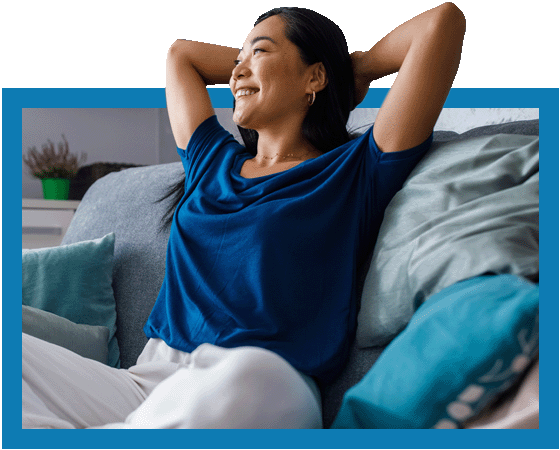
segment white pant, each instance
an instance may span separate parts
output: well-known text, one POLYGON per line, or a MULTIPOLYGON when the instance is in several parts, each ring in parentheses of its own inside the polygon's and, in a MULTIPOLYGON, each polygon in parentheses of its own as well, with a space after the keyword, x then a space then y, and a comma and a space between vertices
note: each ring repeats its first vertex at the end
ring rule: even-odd
POLYGON ((273 352, 255 347, 227 349, 204 343, 191 353, 182 352, 169 347, 160 339, 150 339, 135 365, 128 369, 116 369, 92 360, 81 357, 63 348, 22 333, 22 428, 320 428, 322 424, 320 398, 315 383, 273 352))

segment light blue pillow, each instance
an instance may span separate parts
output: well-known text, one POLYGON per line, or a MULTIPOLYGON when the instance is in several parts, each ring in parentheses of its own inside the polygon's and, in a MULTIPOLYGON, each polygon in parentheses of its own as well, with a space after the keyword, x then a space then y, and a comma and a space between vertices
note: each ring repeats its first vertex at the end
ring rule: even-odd
POLYGON ((108 365, 120 368, 120 360, 118 344, 116 337, 116 306, 112 286, 113 254, 116 234, 111 233, 101 238, 56 247, 22 251, 22 304, 50 312, 78 324, 104 326, 109 329, 109 350, 108 365))
POLYGON ((104 326, 97 326, 78 324, 46 311, 31 307, 22 305, 22 332, 27 334, 70 350, 84 357, 98 361, 107 364, 108 358, 108 351, 109 329, 104 326))
POLYGON ((403 187, 394 197, 386 209, 363 288, 356 335, 357 344, 361 348, 386 345, 406 326, 419 305, 431 296, 457 282, 488 273, 517 275, 527 278, 538 277, 539 270, 539 136, 503 135, 492 135, 443 143, 436 142, 410 175, 403 187))
POLYGON ((515 382, 538 353, 539 286, 514 275, 486 275, 460 282, 441 291, 427 300, 417 311, 404 331, 395 338, 361 381, 346 392, 341 408, 331 428, 460 428, 463 423, 474 416, 500 393, 515 382))

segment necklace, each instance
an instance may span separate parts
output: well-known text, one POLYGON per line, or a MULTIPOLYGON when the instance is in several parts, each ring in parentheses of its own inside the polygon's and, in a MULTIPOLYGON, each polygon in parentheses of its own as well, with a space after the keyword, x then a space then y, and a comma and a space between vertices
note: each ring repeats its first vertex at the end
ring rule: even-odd
POLYGON ((279 153, 277 153, 271 157, 269 157, 262 155, 260 156, 264 159, 271 160, 276 158, 281 159, 295 158, 298 157, 301 159, 311 153, 313 153, 311 151, 307 151, 307 152, 300 155, 297 155, 292 153, 281 156, 279 156, 279 153))

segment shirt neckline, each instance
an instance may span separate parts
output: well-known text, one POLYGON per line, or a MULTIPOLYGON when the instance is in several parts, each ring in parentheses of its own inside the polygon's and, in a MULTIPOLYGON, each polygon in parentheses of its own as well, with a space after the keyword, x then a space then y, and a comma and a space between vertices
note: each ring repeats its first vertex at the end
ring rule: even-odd
POLYGON ((294 170, 308 162, 319 158, 323 155, 303 161, 295 166, 291 168, 287 169, 283 171, 261 176, 252 178, 248 178, 241 176, 240 172, 244 162, 253 157, 252 155, 246 152, 244 152, 237 155, 235 165, 234 163, 232 173, 237 179, 242 180, 249 183, 255 181, 260 181, 285 174, 294 170))

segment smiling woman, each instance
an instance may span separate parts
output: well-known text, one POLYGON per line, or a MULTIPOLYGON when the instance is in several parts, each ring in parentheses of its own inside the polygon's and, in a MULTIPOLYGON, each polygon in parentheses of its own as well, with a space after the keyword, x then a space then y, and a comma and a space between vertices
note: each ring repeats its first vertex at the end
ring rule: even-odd
MULTIPOLYGON (((293 168, 298 162, 315 157, 347 142, 349 138, 346 126, 353 99, 353 77, 350 58, 344 36, 339 27, 327 18, 312 11, 288 8, 276 8, 259 17, 247 41, 258 45, 253 51, 265 52, 266 57, 275 56, 283 67, 274 70, 282 84, 277 82, 277 90, 282 89, 285 94, 280 94, 283 104, 288 106, 287 122, 282 126, 282 114, 270 114, 280 135, 285 134, 286 130, 293 129, 296 134, 292 136, 293 142, 285 142, 284 146, 289 150, 272 150, 283 145, 278 135, 273 136, 254 127, 240 125, 239 130, 248 152, 257 156, 250 161, 256 166, 260 162, 261 168, 270 173, 286 170, 286 164, 293 168), (274 36, 272 47, 268 49, 259 37, 268 33, 274 36), (265 154, 270 152, 278 158, 276 164, 271 156, 265 154), (289 165, 285 160, 289 154, 293 161, 289 165), (257 138, 260 138, 260 153, 257 149, 257 138), (291 149, 300 149, 299 157, 291 149)), ((250 66, 248 75, 254 75, 250 66)))
POLYGON ((365 52, 349 54, 343 32, 332 21, 315 12, 300 8, 278 8, 260 16, 240 49, 182 40, 176 41, 168 52, 166 96, 171 125, 186 176, 177 184, 178 200, 173 207, 164 281, 144 331, 149 340, 135 367, 123 371, 85 363, 64 352, 51 351, 31 338, 24 341, 22 370, 24 390, 23 427, 198 428, 318 428, 322 426, 320 388, 334 379, 344 366, 356 331, 358 276, 373 248, 386 206, 431 145, 433 127, 458 69, 465 25, 464 16, 454 4, 446 3, 406 22, 365 52), (360 137, 350 140, 346 126, 351 109, 361 102, 373 80, 398 71, 394 85, 378 113, 376 123, 360 137), (206 85, 228 83, 235 98, 233 118, 242 132, 243 146, 217 122, 206 85))
MULTIPOLYGON (((302 123, 309 106, 305 96, 323 88, 326 82, 324 72, 320 67, 321 63, 311 66, 304 64, 295 45, 285 37, 283 20, 278 16, 274 16, 267 20, 261 22, 251 31, 244 46, 241 50, 230 80, 230 87, 235 96, 236 102, 233 121, 242 128, 258 130, 261 140, 267 140, 267 144, 263 149, 269 158, 276 153, 278 148, 285 145, 275 139, 285 134, 286 127, 291 130, 298 129, 293 126, 302 123), (238 95, 240 90, 246 95, 238 95)), ((300 131, 297 138, 302 146, 304 141, 300 131)))

